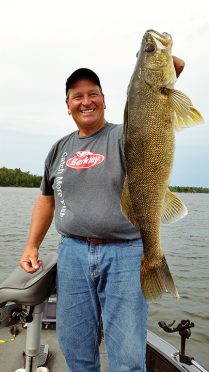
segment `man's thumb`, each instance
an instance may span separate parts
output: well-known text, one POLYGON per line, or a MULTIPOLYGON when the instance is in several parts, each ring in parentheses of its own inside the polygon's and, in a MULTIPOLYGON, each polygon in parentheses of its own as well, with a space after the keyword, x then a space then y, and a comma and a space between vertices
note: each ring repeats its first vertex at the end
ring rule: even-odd
POLYGON ((36 258, 31 258, 31 264, 34 269, 38 269, 39 267, 39 266, 38 262, 36 258))

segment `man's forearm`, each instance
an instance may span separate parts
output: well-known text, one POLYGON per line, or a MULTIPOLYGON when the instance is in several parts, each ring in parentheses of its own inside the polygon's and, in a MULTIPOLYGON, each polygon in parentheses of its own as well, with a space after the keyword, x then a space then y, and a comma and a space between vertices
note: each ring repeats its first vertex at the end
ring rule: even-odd
POLYGON ((28 241, 27 244, 32 245, 39 247, 47 232, 50 226, 53 219, 54 213, 54 197, 52 196, 43 196, 41 193, 36 200, 32 215, 31 224, 28 241))
POLYGON ((27 272, 32 273, 38 270, 41 265, 41 260, 39 260, 39 252, 38 254, 39 247, 47 232, 51 224, 54 214, 54 196, 44 196, 40 194, 37 199, 33 210, 30 231, 28 240, 23 253, 22 257, 20 261, 20 266, 27 272))

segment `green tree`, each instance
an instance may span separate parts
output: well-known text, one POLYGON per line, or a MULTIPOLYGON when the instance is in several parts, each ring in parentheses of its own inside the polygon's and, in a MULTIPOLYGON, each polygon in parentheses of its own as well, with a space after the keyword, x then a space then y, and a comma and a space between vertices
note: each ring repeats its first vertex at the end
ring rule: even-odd
POLYGON ((32 175, 28 172, 22 172, 20 168, 10 169, 5 167, 1 167, 3 168, 0 168, 0 186, 4 186, 25 187, 39 187, 41 182, 42 176, 34 175, 32 175))

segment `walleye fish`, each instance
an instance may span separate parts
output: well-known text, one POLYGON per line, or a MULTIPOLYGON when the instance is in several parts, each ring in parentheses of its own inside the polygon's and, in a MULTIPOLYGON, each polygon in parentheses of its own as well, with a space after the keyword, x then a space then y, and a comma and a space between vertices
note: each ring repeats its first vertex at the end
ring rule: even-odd
POLYGON ((185 127, 189 127, 202 121, 202 116, 193 106, 191 100, 183 93, 174 89, 176 74, 171 53, 172 45, 172 37, 167 33, 160 33, 149 29, 144 35, 134 71, 128 88, 127 101, 124 114, 124 145, 127 173, 121 198, 121 207, 123 212, 129 219, 134 226, 140 230, 144 249, 141 268, 141 284, 144 295, 147 300, 153 300, 157 298, 164 292, 169 292, 178 298, 178 293, 165 258, 160 238, 160 228, 161 222, 168 223, 178 220, 187 214, 187 209, 178 197, 169 191, 168 187, 173 163, 175 143, 175 130, 185 127))

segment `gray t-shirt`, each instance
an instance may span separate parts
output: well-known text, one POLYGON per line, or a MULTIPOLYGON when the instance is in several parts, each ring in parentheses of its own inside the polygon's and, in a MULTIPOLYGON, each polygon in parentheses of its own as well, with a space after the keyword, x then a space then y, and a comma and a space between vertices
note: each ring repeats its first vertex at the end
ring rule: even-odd
POLYGON ((118 125, 107 123, 101 130, 92 135, 80 138, 77 131, 66 136, 54 144, 47 157, 45 164, 45 170, 41 185, 41 190, 44 195, 54 195, 55 201, 55 222, 57 231, 62 235, 78 235, 86 237, 117 239, 126 239, 128 240, 140 238, 140 234, 122 213, 120 207, 120 200, 125 174, 125 161, 123 152, 122 135, 122 125, 118 125))

